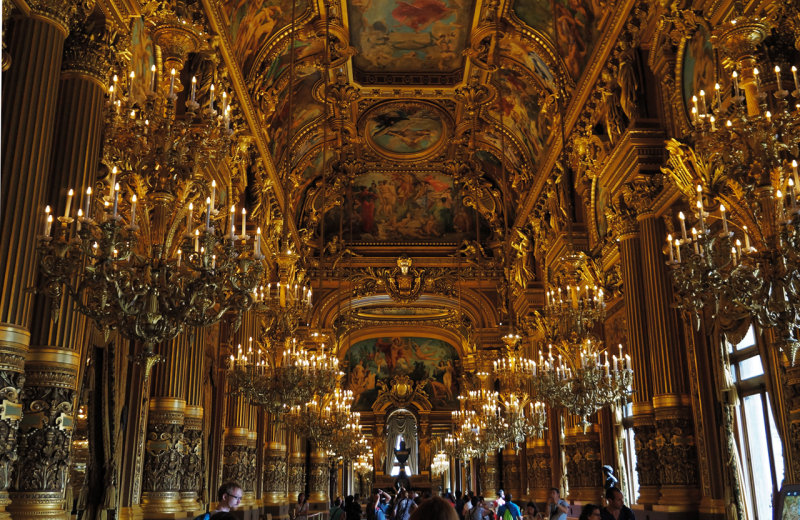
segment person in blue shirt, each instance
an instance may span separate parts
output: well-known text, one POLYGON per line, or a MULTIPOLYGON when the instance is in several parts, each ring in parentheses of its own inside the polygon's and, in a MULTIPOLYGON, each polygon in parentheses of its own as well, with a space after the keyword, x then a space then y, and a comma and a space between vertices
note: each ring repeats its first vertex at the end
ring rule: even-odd
POLYGON ((374 496, 373 508, 374 510, 374 516, 375 520, 387 520, 386 513, 388 509, 390 497, 386 492, 378 488, 374 496))
POLYGON ((567 520, 567 515, 569 511, 569 504, 564 500, 560 498, 560 492, 558 488, 551 488, 548 495, 548 500, 546 506, 545 513, 550 520, 567 520))
POLYGON ((511 494, 507 493, 504 498, 505 502, 498 508, 496 513, 499 520, 504 519, 505 511, 508 510, 510 514, 512 519, 517 520, 522 517, 522 513, 520 509, 517 505, 513 503, 511 494))

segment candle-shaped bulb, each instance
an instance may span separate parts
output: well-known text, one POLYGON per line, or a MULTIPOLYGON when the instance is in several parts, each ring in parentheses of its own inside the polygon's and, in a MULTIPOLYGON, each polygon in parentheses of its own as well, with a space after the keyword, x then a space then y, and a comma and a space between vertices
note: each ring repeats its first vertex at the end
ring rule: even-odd
POLYGON ((192 102, 195 102, 196 86, 197 81, 196 76, 193 76, 191 80, 191 96, 190 98, 192 102))

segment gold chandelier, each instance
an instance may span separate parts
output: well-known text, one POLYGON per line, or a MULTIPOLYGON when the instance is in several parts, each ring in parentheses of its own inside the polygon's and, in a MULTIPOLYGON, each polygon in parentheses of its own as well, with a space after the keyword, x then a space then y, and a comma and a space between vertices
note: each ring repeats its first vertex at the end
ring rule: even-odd
POLYGON ((299 435, 310 439, 320 449, 331 451, 336 435, 353 422, 358 422, 358 417, 351 416, 351 406, 353 399, 352 391, 337 387, 331 393, 314 395, 308 402, 290 407, 285 419, 289 427, 299 435))
POLYGON ((367 447, 367 451, 358 456, 353 463, 353 469, 355 473, 363 477, 368 475, 372 472, 373 468, 372 464, 373 454, 371 448, 367 447))
POLYGON ((431 473, 433 476, 437 476, 445 474, 449 470, 450 464, 449 459, 447 455, 444 451, 438 451, 435 455, 432 462, 431 467, 431 473))
POLYGON ((679 306, 699 319, 706 308, 712 313, 739 316, 747 312, 761 329, 773 329, 776 344, 787 356, 792 364, 796 363, 800 317, 800 231, 798 160, 800 144, 800 90, 796 68, 792 68, 794 91, 790 93, 785 88, 789 83, 782 78, 780 65, 769 68, 774 75, 761 73, 754 57, 756 47, 769 31, 765 19, 735 16, 715 30, 715 39, 731 73, 733 95, 727 95, 717 86, 713 95, 701 91, 693 98, 692 117, 693 127, 687 144, 673 140, 668 143, 669 161, 664 171, 684 194, 692 210, 679 214, 680 232, 667 236, 670 266, 679 306))
MULTIPOLYGON (((111 166, 110 183, 86 187, 81 201, 75 187, 69 187, 63 216, 51 214, 49 205, 45 212, 45 231, 39 240, 41 283, 39 290, 51 298, 54 313, 65 290, 80 312, 92 319, 107 335, 112 329, 145 345, 145 357, 153 358, 153 345, 175 338, 186 326, 206 326, 220 320, 228 311, 240 314, 251 306, 253 290, 263 272, 260 229, 253 235, 248 235, 245 209, 241 210, 241 221, 236 206, 230 206, 230 212, 218 207, 215 183, 204 176, 203 164, 228 158, 235 139, 230 126, 230 105, 224 92, 221 104, 215 100, 212 85, 208 101, 202 108, 196 100, 195 81, 184 113, 177 113, 173 68, 167 93, 154 79, 144 102, 136 101, 131 94, 123 97, 117 76, 111 86, 104 154, 105 163, 111 166)), ((127 81, 128 93, 136 79, 132 72, 127 81)))
POLYGON ((619 345, 619 357, 616 353, 609 356, 608 350, 603 348, 602 343, 587 336, 576 351, 574 344, 567 342, 555 343, 556 351, 554 356, 552 343, 546 356, 540 351, 537 372, 534 381, 540 395, 546 396, 552 405, 564 407, 571 413, 581 418, 581 423, 585 431, 591 423, 588 418, 598 410, 608 405, 624 402, 632 392, 633 372, 629 355, 623 353, 622 345, 619 345))

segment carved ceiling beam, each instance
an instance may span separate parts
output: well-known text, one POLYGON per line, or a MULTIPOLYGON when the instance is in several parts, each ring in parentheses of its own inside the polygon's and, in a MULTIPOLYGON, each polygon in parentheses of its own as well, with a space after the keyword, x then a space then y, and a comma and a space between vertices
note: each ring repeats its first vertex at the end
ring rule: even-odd
POLYGON ((295 244, 300 244, 297 227, 294 219, 287 216, 289 212, 287 196, 283 188, 283 184, 261 130, 261 125, 242 73, 233 54, 231 42, 228 34, 221 21, 222 17, 217 3, 213 0, 202 0, 202 4, 209 22, 211 30, 220 40, 219 49, 228 68, 233 88, 236 93, 236 100, 239 105, 253 136, 254 143, 259 153, 268 177, 272 184, 272 191, 279 205, 287 215, 283 215, 284 219, 284 224, 291 235, 295 244))

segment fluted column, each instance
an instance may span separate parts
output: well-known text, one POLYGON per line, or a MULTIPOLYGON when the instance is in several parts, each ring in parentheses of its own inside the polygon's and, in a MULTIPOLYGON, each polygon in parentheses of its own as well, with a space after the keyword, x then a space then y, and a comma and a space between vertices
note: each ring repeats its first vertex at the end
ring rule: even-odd
POLYGON ((639 234, 639 225, 634 214, 622 213, 617 216, 616 226, 619 239, 620 261, 624 291, 624 299, 627 321, 627 335, 634 373, 633 413, 635 444, 640 491, 638 503, 647 506, 657 503, 659 496, 659 483, 657 457, 655 449, 655 419, 652 404, 651 362, 646 320, 646 303, 642 269, 641 240, 639 234))
POLYGON ((0 262, 3 272, 0 294, 0 379, 4 388, 4 412, 0 421, 0 442, 4 447, 0 460, 0 517, 5 515, 12 470, 17 450, 17 431, 22 415, 21 391, 23 363, 30 341, 29 330, 32 312, 32 296, 26 290, 34 285, 36 269, 35 236, 42 232, 44 196, 47 183, 63 46, 73 8, 66 2, 35 2, 30 2, 32 17, 16 19, 8 31, 3 33, 3 43, 16 66, 3 74, 1 129, 2 135, 0 185, 0 262))
POLYGON ((222 478, 223 482, 234 481, 244 488, 248 476, 248 471, 247 467, 249 459, 248 454, 249 424, 249 405, 242 396, 234 396, 229 394, 228 401, 228 411, 224 439, 223 465, 222 478))
POLYGON ((202 507, 199 500, 203 482, 204 467, 203 454, 203 426, 204 420, 203 397, 203 382, 206 334, 205 329, 197 329, 189 342, 187 357, 186 405, 184 422, 183 437, 186 451, 183 456, 180 478, 180 502, 186 511, 196 511, 202 507))
MULTIPOLYGON (((33 301, 31 346, 26 366, 27 390, 23 395, 32 402, 24 404, 25 408, 38 407, 41 395, 60 396, 59 410, 52 418, 53 423, 25 423, 19 435, 27 440, 19 445, 18 476, 11 507, 16 517, 35 515, 37 511, 45 511, 48 516, 68 515, 72 504, 64 504, 66 480, 56 476, 49 468, 60 467, 70 456, 72 427, 63 428, 61 424, 74 420, 74 409, 81 376, 82 360, 86 354, 86 319, 72 310, 66 298, 62 299, 57 322, 50 321, 50 302, 38 295, 33 301), (30 440, 39 436, 51 443, 61 443, 57 449, 48 449, 30 440), (42 478, 37 482, 33 475, 49 475, 56 478, 42 478), (51 435, 54 428, 58 429, 59 435, 51 435)), ((52 201, 56 214, 63 214, 66 188, 86 186, 95 178, 103 125, 104 80, 108 67, 109 47, 102 42, 93 40, 83 32, 72 32, 65 42, 52 148, 54 160, 50 168, 46 192, 47 199, 52 201)))
POLYGON ((256 501, 257 463, 256 445, 257 441, 257 433, 254 422, 257 411, 250 405, 250 428, 248 435, 246 453, 247 458, 246 475, 243 491, 245 496, 244 500, 246 506, 257 506, 256 501))
POLYGON ((324 503, 328 503, 328 492, 330 481, 330 469, 327 454, 324 450, 313 448, 310 459, 308 482, 309 496, 308 494, 309 502, 324 503))
POLYGON ((480 487, 480 494, 487 498, 498 491, 498 460, 497 453, 489 453, 485 459, 479 459, 479 470, 478 475, 480 487))
POLYGON ((649 268, 642 272, 648 309, 647 316, 649 345, 652 352, 652 362, 659 370, 653 373, 653 405, 656 424, 655 442, 659 449, 659 479, 661 486, 659 505, 672 512, 679 512, 682 506, 686 511, 695 509, 700 499, 698 464, 686 369, 687 363, 684 345, 679 334, 680 328, 676 310, 672 308, 673 296, 662 250, 666 234, 663 224, 651 213, 644 213, 639 217, 642 243, 642 263, 649 268))
POLYGON ((306 441, 290 431, 287 431, 289 449, 287 467, 287 491, 289 502, 295 501, 299 493, 304 492, 305 488, 305 447, 306 441))
POLYGON ((149 405, 144 462, 142 474, 142 491, 141 504, 145 518, 183 511, 181 502, 181 473, 186 446, 184 439, 184 428, 186 409, 187 357, 192 337, 188 331, 181 334, 173 340, 158 346, 158 353, 164 358, 164 362, 157 364, 153 371, 153 384, 149 405))
POLYGON ((284 431, 272 417, 268 417, 266 429, 267 434, 264 446, 263 469, 263 497, 265 505, 277 505, 287 502, 288 469, 287 450, 284 437, 284 431))

